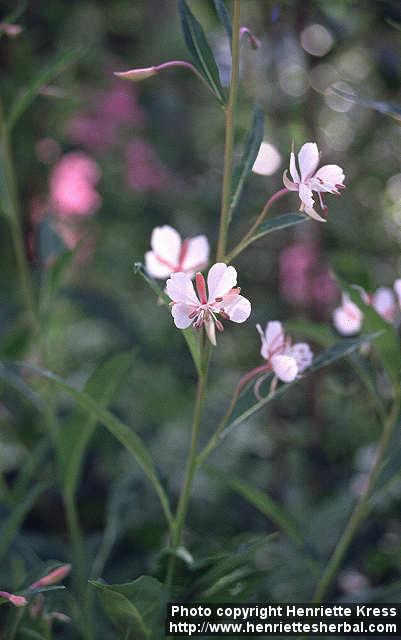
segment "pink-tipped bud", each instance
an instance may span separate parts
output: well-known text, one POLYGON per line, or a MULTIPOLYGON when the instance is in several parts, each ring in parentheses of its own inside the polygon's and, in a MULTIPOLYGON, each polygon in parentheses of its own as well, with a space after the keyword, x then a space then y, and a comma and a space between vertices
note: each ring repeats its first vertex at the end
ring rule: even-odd
POLYGON ((16 37, 21 33, 22 29, 23 28, 19 25, 5 22, 1 22, 0 25, 0 33, 3 33, 12 38, 16 37))
POLYGON ((12 604, 17 607, 22 607, 27 605, 28 603, 27 599, 25 597, 16 595, 5 591, 0 591, 0 597, 5 599, 7 600, 12 604))
POLYGON ((71 564, 66 564, 62 565, 37 581, 30 585, 29 589, 32 590, 43 587, 55 584, 62 581, 69 574, 71 570, 71 564))
POLYGON ((138 82, 144 80, 157 74, 158 70, 156 67, 152 66, 153 67, 134 69, 123 72, 114 72, 114 75, 122 79, 128 80, 134 82, 138 82))
POLYGON ((241 39, 244 35, 248 37, 249 43, 252 49, 256 50, 256 49, 260 48, 261 44, 260 40, 250 31, 251 30, 244 26, 240 28, 240 37, 241 39))

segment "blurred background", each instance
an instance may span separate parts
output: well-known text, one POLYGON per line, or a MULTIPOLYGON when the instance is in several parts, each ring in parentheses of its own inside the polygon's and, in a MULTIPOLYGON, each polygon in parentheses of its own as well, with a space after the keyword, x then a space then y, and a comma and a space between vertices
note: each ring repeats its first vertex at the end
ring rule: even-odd
MULTIPOLYGON (((161 0, 31 1, 0 37, 1 90, 4 112, 8 112, 14 99, 60 51, 77 50, 77 56, 44 89, 19 120, 12 137, 26 252, 41 302, 41 319, 48 352, 46 367, 81 388, 98 364, 118 352, 132 352, 132 361, 110 407, 141 435, 153 454, 170 495, 177 499, 186 457, 196 376, 182 337, 143 280, 134 273, 134 262, 143 260, 153 227, 169 223, 185 238, 205 232, 214 251, 217 235, 221 186, 224 127, 223 112, 200 82, 184 69, 173 69, 136 85, 117 80, 112 71, 149 66, 173 59, 188 59, 175 3, 161 0), (48 276, 55 259, 67 249, 73 256, 54 287, 48 276)), ((225 411, 240 375, 261 363, 255 323, 280 318, 297 338, 307 338, 316 324, 335 339, 331 316, 341 297, 330 270, 339 268, 349 281, 372 291, 401 277, 401 129, 394 119, 346 100, 327 89, 331 86, 372 99, 400 104, 401 56, 401 9, 398 1, 243 1, 242 21, 262 42, 257 52, 242 43, 236 155, 239 159, 256 100, 265 112, 265 141, 271 145, 271 175, 250 177, 230 230, 230 247, 240 239, 269 196, 281 187, 293 140, 297 150, 306 141, 317 141, 324 163, 339 164, 345 171, 347 188, 340 198, 330 197, 327 225, 308 222, 257 242, 236 260, 242 290, 254 305, 250 322, 225 330, 214 354, 202 431, 203 442, 225 411)), ((238 477, 267 494, 297 521, 314 559, 325 560, 335 544, 372 463, 381 426, 351 365, 345 361, 305 380, 234 433, 210 460, 210 467, 238 477)), ((211 600, 307 601, 316 579, 298 548, 282 534, 265 546, 262 541, 278 527, 237 494, 211 468, 196 478, 185 542, 198 569, 183 561, 180 574, 185 596, 193 599, 188 585, 202 572, 202 558, 227 556, 236 561, 228 573, 204 578, 211 600)), ((118 443, 100 426, 90 444, 79 486, 78 503, 88 565, 109 582, 122 583, 145 573, 162 576, 165 557, 161 551, 168 542, 160 507, 142 473, 118 443)), ((16 588, 27 574, 50 560, 71 561, 70 543, 54 459, 40 412, 15 389, 3 383, 0 410, 0 467, 4 497, 1 513, 8 515, 7 491, 31 461, 37 461, 31 483, 47 482, 21 521, 0 564, 0 586, 16 588)), ((401 479, 377 496, 373 511, 353 542, 330 598, 399 597, 401 560, 400 531, 401 479)), ((6 220, 1 217, 0 317, 1 357, 38 362, 37 347, 27 342, 13 249, 6 220)), ((230 78, 228 41, 209 0, 191 0, 190 6, 203 25, 218 62, 223 84, 230 78)), ((66 594, 50 594, 51 606, 71 616, 71 625, 59 624, 56 637, 76 637, 73 579, 66 594)), ((74 407, 70 399, 57 393, 53 398, 61 425, 67 425, 74 407)), ((299 204, 295 193, 276 204, 274 213, 295 212, 299 204)), ((2 0, 4 19, 16 3, 2 0)), ((104 625, 96 637, 115 637, 104 625)), ((38 393, 53 395, 47 386, 36 383, 38 393)), ((316 354, 321 348, 316 341, 311 343, 316 354)))

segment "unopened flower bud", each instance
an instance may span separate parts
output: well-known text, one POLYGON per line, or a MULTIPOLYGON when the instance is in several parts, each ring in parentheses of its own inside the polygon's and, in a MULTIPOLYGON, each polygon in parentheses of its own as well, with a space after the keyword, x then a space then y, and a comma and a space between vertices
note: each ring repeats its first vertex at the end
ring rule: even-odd
POLYGON ((26 598, 22 596, 20 596, 4 591, 0 591, 0 597, 5 599, 7 600, 12 604, 17 607, 21 607, 26 606, 28 602, 26 598))
POLYGON ((138 82, 144 80, 157 74, 159 70, 155 66, 151 66, 153 67, 134 69, 123 72, 113 72, 117 77, 134 82, 138 82))
POLYGON ((30 585, 29 589, 31 590, 55 584, 62 581, 71 571, 71 564, 62 565, 48 574, 37 581, 30 585))

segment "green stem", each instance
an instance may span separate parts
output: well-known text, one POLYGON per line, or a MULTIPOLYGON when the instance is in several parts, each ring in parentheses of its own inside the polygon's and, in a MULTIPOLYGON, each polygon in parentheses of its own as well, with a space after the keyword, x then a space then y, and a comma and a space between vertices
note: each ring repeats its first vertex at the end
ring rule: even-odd
POLYGON ((242 239, 230 253, 226 261, 228 263, 232 261, 234 257, 238 256, 242 251, 254 241, 254 235, 257 230, 266 217, 269 212, 272 205, 279 199, 286 194, 289 193, 288 189, 283 188, 272 195, 268 200, 264 206, 256 220, 242 239))
POLYGON ((380 440, 375 462, 370 472, 366 486, 357 503, 342 535, 336 546, 334 551, 317 585, 313 598, 313 603, 320 603, 323 599, 336 574, 343 559, 356 532, 368 511, 368 502, 381 469, 384 458, 389 442, 394 430, 400 407, 400 399, 398 394, 395 399, 391 410, 385 422, 380 440))
POLYGON ((82 632, 84 640, 90 640, 93 636, 90 601, 89 591, 87 587, 86 564, 85 554, 77 509, 74 495, 67 491, 63 495, 64 507, 71 541, 73 565, 74 574, 76 579, 77 592, 81 601, 82 621, 82 632))
POLYGON ((209 440, 197 457, 196 462, 196 467, 199 468, 203 465, 205 461, 213 451, 220 443, 221 436, 226 426, 228 421, 232 414, 237 402, 239 398, 239 394, 237 390, 233 396, 229 406, 224 416, 218 425, 216 430, 210 438, 209 440))
POLYGON ((24 609, 20 608, 13 611, 14 616, 12 621, 7 635, 7 639, 10 640, 15 640, 17 634, 18 628, 24 614, 24 609))
MULTIPOLYGON (((189 499, 196 469, 196 465, 197 449, 201 422, 202 408, 205 393, 207 374, 205 370, 198 378, 196 397, 193 417, 191 439, 184 482, 177 508, 174 525, 172 540, 171 542, 173 549, 177 549, 180 545, 183 527, 185 522, 189 499)), ((175 565, 175 555, 171 555, 168 566, 166 582, 169 591, 173 582, 175 565)))
POLYGON ((233 160, 234 132, 234 116, 238 89, 239 67, 240 22, 240 0, 233 0, 233 8, 232 65, 230 89, 226 112, 225 142, 224 161, 223 183, 221 203, 221 209, 220 224, 216 262, 224 261, 225 257, 230 211, 230 206, 233 160))

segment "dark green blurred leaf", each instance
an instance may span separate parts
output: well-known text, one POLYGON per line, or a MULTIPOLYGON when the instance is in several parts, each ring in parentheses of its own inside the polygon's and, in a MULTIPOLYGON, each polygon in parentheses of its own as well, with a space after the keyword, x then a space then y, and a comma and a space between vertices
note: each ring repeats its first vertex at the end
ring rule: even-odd
POLYGON ((22 0, 19 2, 17 2, 16 7, 8 14, 3 18, 2 17, 2 22, 9 23, 13 23, 17 21, 20 17, 26 10, 27 9, 28 1, 26 0, 22 0))
POLYGON ((333 86, 329 88, 333 93, 349 101, 369 109, 374 110, 380 113, 391 117, 396 120, 398 124, 401 124, 401 107, 397 106, 385 101, 378 101, 358 96, 358 95, 347 92, 333 86))
POLYGON ((293 334, 294 333, 312 341, 323 347, 327 347, 332 343, 333 337, 333 331, 326 325, 303 320, 295 320, 293 321, 286 321, 285 326, 289 333, 293 334))
POLYGON ((13 365, 7 362, 0 362, 0 380, 2 380, 8 385, 15 389, 39 411, 43 409, 40 397, 32 389, 26 382, 13 365))
POLYGON ((311 219, 306 215, 301 213, 286 213, 275 217, 265 222, 263 222, 255 233, 249 244, 269 234, 304 222, 311 219))
POLYGON ((216 11, 220 21, 226 32, 229 39, 230 45, 232 40, 232 28, 231 19, 224 0, 213 0, 216 11))
MULTIPOLYGON (((199 334, 196 333, 194 329, 190 327, 190 328, 181 331, 186 341, 196 368, 199 375, 202 375, 202 367, 199 334)), ((134 266, 135 273, 140 275, 147 283, 159 299, 168 307, 170 300, 163 290, 159 286, 154 279, 147 274, 142 263, 137 262, 134 266)))
POLYGON ((248 177, 252 172, 252 168, 258 154, 260 146, 263 140, 264 130, 264 114, 258 105, 254 109, 251 127, 244 145, 244 151, 239 165, 236 169, 233 176, 233 184, 231 201, 230 206, 230 220, 234 213, 240 199, 245 182, 248 177))
POLYGON ((124 637, 133 640, 151 640, 164 637, 163 620, 165 613, 166 596, 163 585, 153 577, 147 576, 142 576, 132 582, 118 585, 110 585, 94 580, 88 581, 98 592, 103 608, 114 625, 123 633, 128 633, 124 637))
POLYGON ((206 38, 202 27, 190 10, 185 0, 178 0, 178 5, 185 42, 190 53, 194 64, 206 81, 215 95, 222 104, 225 104, 226 100, 220 80, 219 73, 214 57, 206 38))
MULTIPOLYGON (((58 465, 61 481, 66 491, 71 495, 75 493, 86 449, 95 429, 97 420, 93 414, 88 417, 88 412, 80 407, 76 407, 71 416, 58 431, 57 438, 58 465)), ((113 357, 100 365, 93 373, 85 387, 85 392, 103 408, 107 407, 118 390, 133 360, 133 353, 124 353, 113 357)))
POLYGON ((51 82, 67 68, 78 60, 83 54, 82 49, 74 49, 60 54, 44 69, 40 71, 31 81, 19 97, 16 98, 11 108, 10 113, 7 119, 7 126, 10 131, 13 128, 18 120, 29 107, 38 94, 40 93, 41 89, 51 82))
POLYGON ((25 363, 18 363, 18 366, 29 369, 34 372, 53 383, 59 388, 65 391, 76 400, 80 407, 87 411, 90 416, 109 430, 112 435, 130 452, 153 486, 160 500, 166 518, 170 523, 171 519, 171 513, 167 496, 161 484, 157 474, 151 457, 145 445, 140 437, 129 427, 107 410, 102 408, 97 401, 91 398, 87 393, 77 390, 60 377, 42 368, 25 363))
POLYGON ((40 495, 48 488, 48 483, 39 483, 34 486, 31 489, 21 501, 12 509, 10 513, 3 522, 0 528, 0 561, 3 559, 14 539, 18 534, 20 528, 24 520, 35 504, 40 495))
POLYGON ((276 503, 265 493, 253 487, 248 483, 233 475, 223 473, 216 469, 207 467, 208 471, 217 476, 220 480, 234 491, 240 495, 248 502, 270 519, 290 538, 298 544, 302 544, 303 540, 302 536, 298 529, 297 523, 293 520, 292 516, 276 503))

